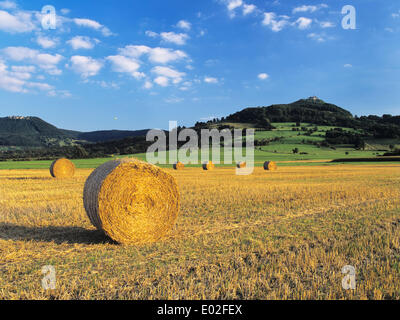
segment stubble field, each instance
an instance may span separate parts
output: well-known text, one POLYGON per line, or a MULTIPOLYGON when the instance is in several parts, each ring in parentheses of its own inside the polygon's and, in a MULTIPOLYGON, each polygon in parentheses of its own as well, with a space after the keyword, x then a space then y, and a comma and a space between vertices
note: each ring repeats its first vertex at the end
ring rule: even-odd
POLYGON ((356 165, 282 167, 276 172, 266 172, 257 167, 252 176, 236 176, 234 168, 218 168, 214 171, 205 172, 198 168, 188 168, 182 171, 167 170, 176 177, 181 193, 181 212, 175 227, 163 241, 138 247, 132 246, 121 246, 110 241, 92 227, 83 209, 82 190, 91 169, 79 169, 74 179, 60 180, 51 179, 47 170, 0 170, 0 299, 400 299, 400 165, 386 165, 356 165), (46 265, 53 265, 56 271, 56 290, 44 291, 41 286, 42 267, 46 265), (356 290, 342 289, 342 268, 347 264, 356 268, 356 290))

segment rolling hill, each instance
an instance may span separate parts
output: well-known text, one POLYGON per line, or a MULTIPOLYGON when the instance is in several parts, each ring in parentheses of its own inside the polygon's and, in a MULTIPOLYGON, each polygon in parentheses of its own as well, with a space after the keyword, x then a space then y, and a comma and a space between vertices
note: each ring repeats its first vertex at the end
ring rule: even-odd
POLYGON ((130 137, 145 136, 148 130, 128 131, 113 130, 107 131, 82 132, 60 129, 52 125, 37 117, 29 117, 11 116, 9 117, 0 118, 0 146, 7 147, 50 147, 71 146, 84 143, 90 143, 105 142, 124 139, 130 137))

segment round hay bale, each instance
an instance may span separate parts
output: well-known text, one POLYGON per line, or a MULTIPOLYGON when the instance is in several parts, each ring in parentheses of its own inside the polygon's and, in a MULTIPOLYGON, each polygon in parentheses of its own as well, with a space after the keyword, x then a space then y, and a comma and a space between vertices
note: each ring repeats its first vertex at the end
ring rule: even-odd
POLYGON ((51 164, 50 169, 50 173, 52 177, 57 178, 71 178, 74 176, 75 172, 75 167, 73 163, 69 160, 64 158, 55 161, 51 164))
POLYGON ((276 162, 272 161, 266 161, 264 164, 264 170, 272 171, 276 171, 277 170, 277 166, 276 162))
POLYGON ((248 163, 241 161, 243 162, 238 162, 237 164, 237 168, 242 169, 242 168, 246 168, 247 164, 248 163))
POLYGON ((135 159, 118 159, 107 162, 96 169, 88 178, 85 184, 83 197, 86 212, 92 224, 98 229, 103 231, 113 240, 122 244, 140 244, 154 242, 161 238, 174 226, 179 212, 180 200, 178 188, 174 177, 155 166, 135 159))
POLYGON ((177 163, 173 164, 173 169, 178 170, 183 170, 185 166, 182 162, 175 162, 177 163))
POLYGON ((203 170, 210 171, 210 170, 214 170, 215 168, 215 166, 213 162, 211 161, 206 161, 208 162, 204 162, 202 166, 203 170))

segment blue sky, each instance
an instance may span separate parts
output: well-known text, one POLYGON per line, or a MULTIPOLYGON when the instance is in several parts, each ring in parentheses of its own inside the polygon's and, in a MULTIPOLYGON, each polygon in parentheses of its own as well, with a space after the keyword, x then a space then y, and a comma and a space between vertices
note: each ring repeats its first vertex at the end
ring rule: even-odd
POLYGON ((185 0, 109 1, 24 1, 0 0, 0 116, 17 115, 31 115, 38 116, 58 127, 77 130, 167 128, 169 120, 177 120, 180 125, 193 125, 196 121, 225 116, 249 106, 265 106, 276 103, 287 103, 314 95, 345 108, 358 115, 391 113, 400 115, 400 3, 396 0, 331 1, 291 0, 219 0, 189 1, 185 0), (342 7, 350 4, 356 8, 356 30, 342 28, 342 7), (42 25, 42 8, 51 4, 56 10, 56 28, 45 30, 42 25))

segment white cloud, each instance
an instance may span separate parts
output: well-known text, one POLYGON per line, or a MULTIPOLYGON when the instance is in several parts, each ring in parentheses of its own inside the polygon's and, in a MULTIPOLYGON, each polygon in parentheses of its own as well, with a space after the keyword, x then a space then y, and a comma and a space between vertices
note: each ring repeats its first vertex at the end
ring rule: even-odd
POLYGON ((36 70, 35 66, 12 66, 11 69, 15 72, 34 73, 36 70))
POLYGON ((129 45, 125 47, 120 49, 119 50, 120 54, 129 57, 138 58, 144 55, 148 55, 150 62, 155 63, 159 63, 164 64, 173 62, 178 61, 184 59, 188 57, 186 53, 180 50, 174 50, 167 48, 163 48, 159 47, 153 48, 141 45, 129 45))
POLYGON ((322 28, 330 28, 335 27, 335 24, 331 22, 327 21, 323 21, 325 22, 321 22, 320 25, 322 28))
POLYGON ((65 8, 63 8, 59 11, 64 15, 66 15, 70 13, 71 11, 72 10, 65 8))
POLYGON ((10 75, 18 79, 25 80, 27 80, 31 78, 33 73, 37 70, 36 69, 34 66, 12 66, 11 69, 10 75))
POLYGON ((307 35, 307 37, 314 40, 318 42, 325 42, 326 40, 326 39, 325 35, 321 34, 313 33, 311 33, 307 35))
POLYGON ((398 12, 394 13, 391 14, 392 18, 396 18, 395 19, 400 17, 400 9, 398 12))
POLYGON ((106 59, 112 63, 113 71, 121 73, 126 73, 130 74, 133 78, 139 79, 145 77, 145 74, 142 73, 138 71, 140 67, 140 66, 139 62, 133 59, 128 58, 124 56, 118 55, 114 55, 116 56, 110 56, 106 58, 106 59))
POLYGON ((293 14, 300 12, 314 12, 318 10, 318 7, 314 5, 302 5, 304 6, 297 7, 292 10, 293 14))
POLYGON ((155 38, 159 36, 159 34, 155 32, 149 30, 144 33, 149 37, 155 38))
POLYGON ((6 0, 7 1, 0 1, 0 8, 7 9, 15 9, 17 6, 15 2, 6 0))
POLYGON ((7 91, 14 92, 26 92, 28 91, 24 88, 25 82, 25 81, 12 76, 7 69, 7 67, 4 63, 0 61, 0 88, 7 91))
POLYGON ((347 68, 352 68, 353 67, 352 64, 345 64, 344 67, 347 68))
POLYGON ((160 35, 163 40, 167 42, 173 43, 179 45, 184 45, 189 38, 190 37, 186 34, 180 33, 179 34, 172 32, 162 32, 160 35))
POLYGON ((88 19, 76 18, 72 20, 78 26, 91 28, 95 30, 101 31, 104 36, 110 36, 114 34, 109 30, 109 29, 98 22, 94 20, 88 19))
POLYGON ((325 4, 321 4, 319 5, 305 5, 294 8, 292 12, 295 14, 301 12, 301 13, 308 12, 312 13, 323 8, 327 8, 329 6, 325 4))
POLYGON ((278 18, 276 14, 273 12, 265 12, 264 15, 264 19, 262 23, 264 25, 270 27, 271 31, 277 32, 281 31, 288 23, 288 21, 289 17, 285 16, 281 16, 278 18))
POLYGON ((302 30, 308 29, 311 25, 313 20, 305 17, 299 17, 293 24, 298 26, 299 29, 302 30))
POLYGON ((14 15, 0 9, 0 31, 3 31, 11 33, 23 33, 32 31, 36 28, 32 20, 32 14, 27 12, 18 11, 14 15))
POLYGON ((14 66, 10 69, 13 71, 9 71, 7 65, 2 61, 0 61, 0 88, 7 91, 18 93, 27 93, 32 91, 28 89, 37 89, 41 91, 48 91, 53 89, 54 87, 46 83, 32 82, 27 81, 31 77, 30 73, 35 71, 35 68, 32 66, 14 66))
POLYGON ((160 76, 158 77, 153 81, 160 86, 165 87, 167 87, 169 84, 169 79, 166 77, 160 76))
POLYGON ((185 20, 182 20, 177 23, 177 27, 182 29, 188 31, 191 29, 191 23, 185 20))
POLYGON ((206 83, 213 84, 217 84, 219 82, 217 78, 211 77, 206 76, 204 79, 205 84, 206 83))
POLYGON ((90 49, 94 48, 94 44, 90 38, 85 36, 75 36, 75 37, 67 41, 67 42, 74 50, 83 49, 90 49))
POLYGON ((149 54, 152 49, 149 47, 142 45, 129 45, 127 46, 119 49, 119 51, 122 55, 135 58, 138 58, 145 54, 149 54))
POLYGON ((57 40, 46 37, 39 35, 36 40, 37 44, 41 46, 41 47, 46 49, 55 47, 57 44, 57 40))
POLYGON ((258 8, 255 5, 251 4, 244 4, 243 7, 243 15, 247 15, 250 14, 256 10, 258 8))
POLYGON ((86 78, 97 75, 102 68, 104 64, 100 61, 92 58, 93 57, 81 56, 72 56, 70 60, 71 62, 71 69, 82 76, 82 78, 86 78))
POLYGON ((228 0, 227 5, 228 10, 231 11, 232 11, 241 6, 242 6, 243 2, 242 0, 228 0))
POLYGON ((62 73, 62 71, 56 68, 58 64, 64 57, 58 54, 53 55, 45 53, 40 53, 39 51, 25 47, 8 47, 4 49, 3 48, 2 52, 7 59, 21 62, 24 61, 37 65, 42 69, 43 69, 48 73, 52 75, 58 75, 62 73))
POLYGON ((258 76, 259 79, 261 80, 265 80, 269 78, 269 75, 266 73, 260 73, 258 76))
POLYGON ((184 101, 184 98, 175 97, 172 97, 164 99, 165 102, 168 103, 172 104, 173 103, 179 103, 184 101))
POLYGON ((150 81, 146 80, 143 86, 143 88, 148 90, 154 87, 153 86, 153 85, 150 81))
POLYGON ((49 91, 54 89, 54 87, 46 83, 30 82, 26 83, 26 86, 30 88, 34 88, 38 89, 42 91, 49 91))
POLYGON ((160 66, 155 66, 151 71, 160 77, 164 77, 173 80, 171 81, 175 84, 181 83, 182 79, 186 74, 182 72, 180 72, 174 69, 168 67, 160 66))

